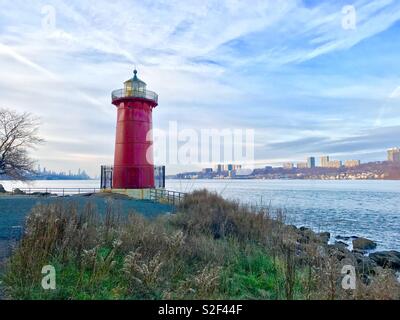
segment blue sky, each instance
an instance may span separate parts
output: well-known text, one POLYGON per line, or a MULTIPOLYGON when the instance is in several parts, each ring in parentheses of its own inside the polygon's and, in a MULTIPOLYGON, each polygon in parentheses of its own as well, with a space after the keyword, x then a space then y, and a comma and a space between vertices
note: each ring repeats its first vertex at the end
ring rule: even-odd
MULTIPOLYGON (((47 142, 33 153, 42 165, 57 170, 85 168, 94 176, 101 164, 112 163, 116 115, 115 108, 110 103, 110 91, 122 87, 122 82, 130 77, 134 66, 138 67, 140 77, 147 82, 149 88, 160 94, 160 103, 153 115, 154 127, 166 129, 170 120, 178 122, 179 128, 250 128, 255 130, 255 157, 258 165, 276 165, 284 161, 301 161, 309 155, 319 156, 327 154, 336 159, 356 158, 365 161, 384 160, 387 148, 400 145, 400 0, 356 1, 251 1, 183 1, 18 1, 0 0, 0 106, 34 113, 42 118, 41 132, 47 142), (355 30, 342 28, 343 7, 347 5, 354 6, 357 18, 355 30)), ((169 172, 184 171, 194 166, 169 166, 169 172)))

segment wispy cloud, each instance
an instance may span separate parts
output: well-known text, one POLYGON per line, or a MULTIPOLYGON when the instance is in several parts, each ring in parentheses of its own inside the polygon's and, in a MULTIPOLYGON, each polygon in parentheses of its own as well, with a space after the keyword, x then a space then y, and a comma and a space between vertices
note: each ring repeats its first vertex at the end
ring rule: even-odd
MULTIPOLYGON (((182 126, 196 128, 226 126, 256 128, 258 140, 289 142, 299 135, 308 141, 321 138, 326 144, 325 152, 338 150, 327 137, 337 139, 350 138, 369 127, 394 125, 392 119, 399 119, 399 110, 393 107, 379 108, 399 82, 400 63, 394 58, 399 38, 400 2, 387 0, 331 1, 269 0, 248 2, 236 0, 224 1, 79 1, 1 1, 0 26, 0 91, 0 105, 34 112, 42 117, 42 133, 51 141, 36 152, 36 156, 57 169, 78 167, 77 155, 85 155, 87 168, 94 175, 102 162, 112 160, 116 112, 110 104, 109 91, 120 87, 135 64, 150 88, 160 93, 160 105, 154 114, 156 127, 166 127, 169 120, 178 120, 182 126), (342 29, 343 6, 351 4, 356 9, 357 21, 355 30, 342 29), (54 25, 47 25, 49 11, 42 8, 54 8, 54 25), (390 48, 383 52, 374 50, 378 44, 390 48), (358 64, 356 70, 344 69, 353 62, 358 64), (384 71, 373 71, 384 66, 384 71)), ((269 158, 291 157, 275 148, 269 158)), ((293 146, 291 153, 295 157, 309 151, 293 146)))

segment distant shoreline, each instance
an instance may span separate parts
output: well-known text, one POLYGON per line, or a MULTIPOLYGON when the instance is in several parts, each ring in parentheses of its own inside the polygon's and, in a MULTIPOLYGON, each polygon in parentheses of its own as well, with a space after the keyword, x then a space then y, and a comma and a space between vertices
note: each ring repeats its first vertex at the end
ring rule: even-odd
POLYGON ((289 168, 281 167, 275 167, 267 166, 263 168, 222 170, 210 168, 205 168, 201 171, 184 172, 168 176, 171 177, 186 179, 200 178, 209 179, 265 179, 272 180, 276 179, 309 180, 400 180, 400 162, 382 161, 384 162, 375 162, 365 163, 350 167, 342 166, 336 168, 330 167, 308 167, 304 168, 294 167, 289 168))
POLYGON ((293 178, 295 177, 287 178, 270 178, 250 177, 246 178, 246 177, 235 177, 213 178, 186 178, 170 177, 166 177, 167 180, 186 180, 190 181, 197 180, 212 180, 216 181, 223 180, 283 180, 287 181, 292 180, 301 180, 308 181, 306 180, 313 181, 311 180, 318 181, 399 181, 400 179, 400 178, 372 178, 364 179, 360 178, 354 179, 349 179, 341 178, 337 179, 309 178, 310 177, 304 178, 293 178))
MULTIPOLYGON (((97 181, 100 179, 86 178, 70 178, 72 179, 66 178, 59 178, 55 179, 49 178, 41 178, 39 179, 28 179, 21 182, 26 182, 28 183, 32 181, 97 181)), ((12 179, 1 178, 0 176, 0 181, 16 181, 12 179)))

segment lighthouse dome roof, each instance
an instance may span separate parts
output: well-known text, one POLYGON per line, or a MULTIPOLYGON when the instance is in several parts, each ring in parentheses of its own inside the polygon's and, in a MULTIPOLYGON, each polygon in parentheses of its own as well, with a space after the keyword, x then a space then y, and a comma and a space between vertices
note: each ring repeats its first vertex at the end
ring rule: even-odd
POLYGON ((124 82, 125 86, 131 88, 131 90, 138 91, 142 91, 146 89, 146 83, 138 78, 137 75, 137 71, 135 68, 133 78, 129 79, 128 80, 124 82))

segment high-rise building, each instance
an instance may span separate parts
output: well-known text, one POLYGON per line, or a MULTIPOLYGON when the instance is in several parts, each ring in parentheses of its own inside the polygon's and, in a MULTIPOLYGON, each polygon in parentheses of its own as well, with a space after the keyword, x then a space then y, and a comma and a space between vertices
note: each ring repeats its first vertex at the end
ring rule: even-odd
POLYGON ((288 163, 284 163, 283 166, 284 169, 292 169, 294 168, 294 164, 291 162, 286 162, 288 163))
POLYGON ((228 164, 227 167, 228 171, 236 171, 242 168, 242 165, 230 164, 228 164))
POLYGON ((308 157, 307 160, 307 167, 310 168, 315 168, 315 157, 308 157))
POLYGON ((395 162, 400 162, 400 148, 392 148, 387 151, 388 155, 388 161, 395 162))
POLYGON ((342 165, 342 161, 336 160, 331 161, 329 157, 330 156, 324 156, 320 158, 320 166, 324 168, 340 168, 342 165))
POLYGON ((361 162, 359 161, 361 160, 346 160, 344 164, 344 166, 349 168, 354 167, 355 167, 359 166, 361 162))
POLYGON ((320 166, 323 167, 328 167, 329 165, 329 156, 324 156, 320 158, 320 166))
POLYGON ((303 169, 308 168, 308 163, 306 162, 298 162, 297 164, 297 168, 299 169, 303 169))
POLYGON ((329 161, 327 165, 328 168, 340 168, 342 165, 342 161, 336 160, 332 160, 334 161, 329 161))
POLYGON ((215 171, 219 173, 228 171, 229 172, 238 170, 242 168, 242 165, 230 164, 219 164, 215 166, 215 171))

